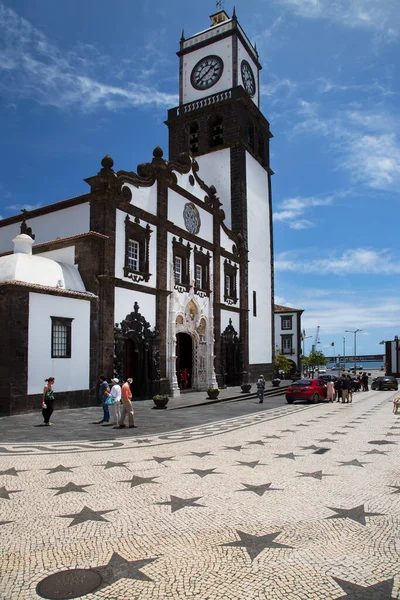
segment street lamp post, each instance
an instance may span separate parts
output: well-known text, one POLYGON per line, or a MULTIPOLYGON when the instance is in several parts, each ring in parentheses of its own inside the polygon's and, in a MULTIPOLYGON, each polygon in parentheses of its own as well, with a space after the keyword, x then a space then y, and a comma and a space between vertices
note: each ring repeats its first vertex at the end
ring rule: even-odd
POLYGON ((345 372, 346 366, 346 353, 345 351, 346 339, 343 335, 342 339, 343 341, 343 369, 345 372))
POLYGON ((356 336, 358 332, 362 331, 362 329, 358 329, 354 330, 345 330, 345 332, 353 333, 354 335, 354 373, 356 373, 356 358, 357 354, 356 349, 356 336))

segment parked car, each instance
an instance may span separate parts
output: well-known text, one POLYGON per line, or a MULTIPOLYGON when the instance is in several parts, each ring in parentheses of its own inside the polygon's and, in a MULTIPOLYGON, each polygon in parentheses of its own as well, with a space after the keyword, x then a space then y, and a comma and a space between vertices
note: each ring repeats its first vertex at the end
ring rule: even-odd
POLYGON ((331 381, 334 382, 338 380, 338 376, 329 374, 324 375, 324 374, 319 376, 319 379, 322 380, 327 383, 327 382, 331 381))
POLYGON ((299 400, 316 403, 323 399, 325 399, 327 395, 327 387, 326 382, 321 379, 300 379, 291 384, 286 391, 286 397, 287 403, 292 404, 295 400, 299 400))
POLYGON ((374 378, 371 384, 371 390, 393 390, 398 391, 398 383, 397 379, 393 376, 379 376, 374 378))
POLYGON ((327 372, 325 367, 322 367, 318 369, 318 371, 319 375, 323 374, 327 374, 325 373, 327 372))

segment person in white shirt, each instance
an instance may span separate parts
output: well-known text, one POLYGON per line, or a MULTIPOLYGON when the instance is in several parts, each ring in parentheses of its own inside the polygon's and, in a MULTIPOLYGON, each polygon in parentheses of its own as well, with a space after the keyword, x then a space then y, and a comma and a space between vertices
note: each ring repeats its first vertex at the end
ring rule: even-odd
POLYGON ((110 392, 110 396, 114 402, 109 405, 110 415, 110 424, 115 425, 119 423, 120 417, 121 395, 121 387, 119 384, 119 379, 114 377, 111 381, 112 387, 110 392))

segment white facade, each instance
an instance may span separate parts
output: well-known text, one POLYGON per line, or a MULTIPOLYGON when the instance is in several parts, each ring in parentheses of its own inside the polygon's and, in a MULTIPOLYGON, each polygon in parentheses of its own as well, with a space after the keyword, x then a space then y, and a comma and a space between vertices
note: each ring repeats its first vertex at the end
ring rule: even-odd
POLYGON ((284 354, 285 357, 295 363, 296 367, 300 367, 302 350, 301 345, 301 315, 303 311, 280 306, 275 308, 275 314, 274 318, 275 328, 275 352, 284 354))
POLYGON ((272 333, 271 329, 272 315, 271 299, 272 295, 271 266, 270 209, 269 200, 268 177, 267 173, 255 159, 247 151, 246 156, 247 180, 248 234, 249 263, 248 267, 249 311, 249 363, 272 363, 272 333), (256 310, 254 306, 254 295, 255 291, 256 310))
POLYGON ((231 189, 230 166, 230 149, 218 150, 210 154, 203 155, 196 158, 200 168, 200 172, 207 177, 207 183, 216 187, 219 199, 222 204, 222 208, 225 214, 225 224, 230 229, 232 225, 231 220, 231 189))
POLYGON ((38 394, 42 392, 45 384, 44 379, 50 377, 55 377, 55 391, 64 392, 87 389, 90 385, 89 374, 90 342, 90 300, 64 297, 31 292, 29 296, 28 366, 28 394, 38 394), (72 319, 71 342, 71 358, 51 358, 52 338, 52 317, 72 319))
MULTIPOLYGON (((46 213, 37 217, 33 217, 29 219, 29 223, 35 234, 35 243, 37 244, 54 240, 58 238, 64 238, 76 235, 90 231, 90 207, 88 201, 74 206, 46 213)), ((20 233, 20 221, 12 224, 4 226, 1 231, 0 242, 0 253, 10 251, 12 248, 11 240, 20 233)))

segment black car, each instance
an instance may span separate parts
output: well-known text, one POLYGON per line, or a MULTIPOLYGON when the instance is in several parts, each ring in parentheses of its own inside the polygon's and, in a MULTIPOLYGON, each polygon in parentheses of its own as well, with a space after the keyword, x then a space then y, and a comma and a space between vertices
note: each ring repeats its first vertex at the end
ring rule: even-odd
POLYGON ((393 376, 379 376, 374 378, 371 385, 371 390, 393 390, 398 391, 398 383, 397 379, 393 376))

